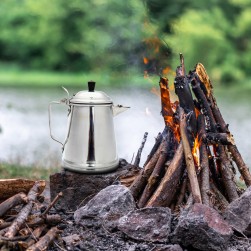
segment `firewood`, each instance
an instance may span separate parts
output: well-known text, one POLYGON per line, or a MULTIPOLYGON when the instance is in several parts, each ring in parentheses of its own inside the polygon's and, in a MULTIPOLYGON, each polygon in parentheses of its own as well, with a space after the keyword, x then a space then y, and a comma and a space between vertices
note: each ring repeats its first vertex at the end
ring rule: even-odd
POLYGON ((192 86, 192 89, 199 103, 207 121, 207 124, 211 132, 217 132, 217 127, 216 122, 209 104, 205 95, 200 86, 199 82, 198 82, 195 77, 191 82, 192 86))
POLYGON ((160 145, 163 138, 163 133, 159 133, 156 138, 155 143, 148 156, 147 157, 147 158, 143 166, 144 167, 145 167, 153 156, 155 152, 156 152, 159 147, 159 145, 160 145))
POLYGON ((180 206, 182 203, 184 199, 186 191, 188 179, 187 176, 186 177, 185 176, 181 186, 180 192, 178 196, 177 202, 176 203, 176 207, 180 206))
POLYGON ((24 193, 20 192, 22 193, 19 193, 11 197, 0 204, 0 217, 4 215, 9 209, 17 205, 22 204, 27 202, 27 197, 24 193))
POLYGON ((208 132, 210 133, 206 133, 205 136, 204 141, 208 144, 214 144, 231 145, 235 145, 235 143, 234 139, 232 135, 228 133, 214 133, 208 132))
POLYGON ((9 238, 13 238, 20 229, 26 220, 31 211, 34 201, 35 201, 38 194, 41 189, 41 187, 44 187, 44 181, 36 181, 32 188, 30 190, 27 197, 28 197, 28 201, 27 205, 25 205, 19 213, 17 217, 13 222, 6 233, 5 232, 5 237, 9 238))
POLYGON ((209 202, 208 191, 210 190, 209 177, 209 165, 207 149, 205 144, 202 140, 202 138, 206 131, 205 130, 205 122, 204 115, 200 114, 198 117, 198 135, 200 144, 201 144, 199 149, 200 153, 200 157, 201 177, 201 193, 203 205, 204 204, 209 206, 209 202))
POLYGON ((189 179, 194 200, 196 203, 200 203, 202 202, 200 189, 195 168, 194 162, 188 138, 186 131, 186 116, 184 112, 183 108, 180 107, 180 111, 179 109, 180 115, 180 130, 183 146, 185 157, 186 165, 189 179))
POLYGON ((227 200, 224 196, 218 189, 212 181, 210 184, 210 185, 213 191, 216 196, 217 199, 221 206, 221 209, 226 209, 229 204, 227 200))
POLYGON ((136 178, 130 187, 130 190, 134 198, 137 199, 143 191, 144 187, 145 187, 150 176, 158 160, 162 146, 165 143, 162 141, 158 149, 153 156, 146 166, 144 167, 140 173, 136 178))
POLYGON ((171 203, 174 197, 175 191, 177 190, 181 175, 183 172, 185 167, 183 166, 184 155, 182 143, 181 141, 176 152, 163 178, 162 179, 160 184, 152 196, 149 200, 146 205, 146 207, 168 206, 170 206, 171 203))
MULTIPOLYGON (((230 133, 227 125, 219 109, 215 98, 213 94, 213 89, 212 84, 209 78, 203 65, 202 64, 198 64, 195 70, 202 84, 204 84, 207 88, 208 95, 207 95, 210 102, 212 111, 214 116, 217 123, 220 127, 221 131, 225 133, 230 133)), ((244 161, 236 145, 232 146, 233 145, 229 145, 228 148, 231 153, 234 160, 244 180, 247 187, 251 185, 251 175, 248 167, 244 161)))
MULTIPOLYGON (((11 197, 12 196, 21 192, 27 194, 32 187, 34 185, 35 181, 26 179, 0 179, 0 201, 4 200, 11 197)), ((43 181, 43 187, 41 183, 41 189, 42 191, 45 186, 45 181, 43 181)))
POLYGON ((191 192, 187 200, 185 207, 185 209, 189 209, 193 204, 194 202, 194 198, 192 193, 191 192))
POLYGON ((32 231, 31 235, 26 241, 20 242, 18 244, 20 248, 25 249, 26 249, 36 243, 36 242, 42 234, 45 229, 46 229, 46 225, 40 225, 42 226, 38 226, 34 231, 32 231))
POLYGON ((237 192, 236 185, 233 179, 234 179, 231 167, 231 164, 227 157, 224 147, 225 146, 219 145, 218 147, 220 162, 220 169, 224 186, 226 190, 228 197, 228 198, 230 202, 238 198, 239 197, 237 192))
POLYGON ((160 180, 162 174, 164 170, 164 163, 166 162, 168 150, 168 138, 165 138, 160 151, 160 155, 157 162, 155 167, 151 175, 148 180, 148 182, 140 198, 138 203, 138 207, 140 208, 144 207, 147 202, 156 188, 156 186, 160 180))
POLYGON ((41 215, 41 217, 44 217, 49 211, 57 202, 63 195, 63 193, 61 192, 56 195, 56 196, 46 209, 41 215))
POLYGON ((191 91, 189 87, 189 82, 188 78, 184 74, 184 67, 182 66, 184 63, 184 59, 182 55, 181 60, 181 66, 177 67, 175 81, 174 80, 175 92, 179 99, 179 103, 180 105, 184 110, 186 114, 190 113, 190 118, 188 123, 187 124, 187 129, 189 142, 191 147, 193 146, 194 139, 194 135, 198 134, 197 133, 197 124, 195 112, 195 108, 193 99, 191 91))
POLYGON ((56 227, 53 227, 41 238, 40 239, 37 243, 31 246, 26 250, 28 251, 38 251, 47 250, 49 246, 54 240, 61 231, 56 227))
POLYGON ((135 166, 139 166, 140 161, 142 152, 146 141, 147 140, 148 132, 145 132, 143 138, 143 140, 142 140, 140 148, 138 150, 134 163, 135 166))

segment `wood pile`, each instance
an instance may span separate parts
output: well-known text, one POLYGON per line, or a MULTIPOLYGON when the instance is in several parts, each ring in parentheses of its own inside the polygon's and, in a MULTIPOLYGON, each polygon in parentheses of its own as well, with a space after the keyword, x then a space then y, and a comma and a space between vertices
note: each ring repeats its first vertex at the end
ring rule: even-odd
POLYGON ((229 203, 238 198, 243 191, 236 185, 236 176, 235 163, 247 187, 251 185, 251 175, 235 144, 233 136, 223 118, 214 96, 212 84, 203 65, 199 62, 196 66, 195 69, 186 74, 183 55, 180 53, 180 65, 176 70, 176 75, 174 83, 175 91, 179 101, 171 102, 167 78, 161 77, 159 81, 162 110, 165 126, 163 132, 159 134, 153 147, 145 163, 143 168, 130 185, 130 189, 137 203, 139 208, 148 207, 170 207, 174 212, 179 212, 181 208, 187 207, 194 203, 202 203, 221 211, 225 209, 229 203))
POLYGON ((31 251, 36 250, 46 250, 50 244, 56 237, 60 231, 55 225, 61 222, 61 217, 57 214, 49 214, 49 211, 61 195, 60 193, 51 203, 46 202, 41 194, 44 190, 46 185, 45 181, 35 181, 23 179, 5 179, 0 181, 0 200, 2 201, 0 204, 0 250, 27 250, 31 251))

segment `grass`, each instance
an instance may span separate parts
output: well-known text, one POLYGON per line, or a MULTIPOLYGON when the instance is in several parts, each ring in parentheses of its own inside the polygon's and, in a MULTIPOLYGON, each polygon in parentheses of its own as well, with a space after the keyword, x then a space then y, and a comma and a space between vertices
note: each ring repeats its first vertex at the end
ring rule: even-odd
POLYGON ((16 178, 22 178, 38 180, 40 179, 49 180, 49 176, 54 173, 60 170, 56 169, 51 169, 35 167, 25 166, 21 166, 13 164, 3 163, 1 163, 0 166, 0 177, 1 179, 16 178))
POLYGON ((98 82, 100 86, 111 85, 115 85, 117 86, 126 84, 127 85, 129 84, 133 86, 145 85, 149 85, 151 81, 144 79, 143 74, 139 74, 138 72, 132 72, 123 74, 108 72, 102 72, 80 73, 55 72, 37 71, 31 71, 16 69, 5 69, 7 70, 0 69, 0 86, 11 86, 16 87, 21 86, 36 87, 46 87, 69 86, 74 86, 78 87, 91 80, 98 82))

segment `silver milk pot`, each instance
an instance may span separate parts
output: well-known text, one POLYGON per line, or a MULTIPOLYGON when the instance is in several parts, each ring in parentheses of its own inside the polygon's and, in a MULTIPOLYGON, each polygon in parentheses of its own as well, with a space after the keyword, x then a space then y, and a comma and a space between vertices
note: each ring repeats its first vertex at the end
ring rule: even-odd
POLYGON ((113 117, 118 114, 130 108, 119 105, 115 107, 110 97, 103 92, 99 91, 95 91, 95 82, 91 81, 88 84, 88 91, 80 91, 72 97, 70 99, 68 91, 64 88, 68 95, 68 97, 60 101, 54 101, 49 104, 49 121, 50 135, 52 139, 62 144, 63 153, 62 160, 62 167, 69 170, 86 173, 98 173, 110 171, 117 168, 119 161, 117 154, 114 129, 113 117), (52 135, 51 124, 51 104, 65 104, 69 106, 68 121, 68 128, 65 140, 63 144, 52 135))

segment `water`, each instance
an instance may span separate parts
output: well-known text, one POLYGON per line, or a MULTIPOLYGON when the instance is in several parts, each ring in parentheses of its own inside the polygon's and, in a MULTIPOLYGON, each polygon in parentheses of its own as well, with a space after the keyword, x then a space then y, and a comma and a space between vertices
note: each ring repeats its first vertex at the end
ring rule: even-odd
MULTIPOLYGON (((52 88, 48 89, 38 88, 0 88, 0 123, 1 127, 0 142, 0 161, 4 161, 26 165, 31 165, 49 167, 59 167, 61 159, 61 145, 53 141, 49 136, 48 115, 48 105, 51 100, 59 100, 65 97, 65 93, 59 88, 52 88)), ((116 89, 107 87, 102 89, 112 98, 115 104, 120 104, 131 107, 130 110, 120 114, 114 118, 116 137, 117 141, 118 155, 130 162, 141 143, 144 132, 149 133, 147 142, 144 149, 141 163, 143 163, 151 149, 154 143, 154 139, 158 133, 163 130, 164 126, 163 119, 160 113, 160 100, 155 94, 151 93, 149 88, 122 88, 116 89)), ((251 143, 250 139, 251 125, 250 93, 244 92, 235 93, 223 91, 216 94, 218 104, 226 121, 230 124, 230 130, 234 134, 236 143, 245 161, 251 167, 251 143)), ((53 107, 53 122, 52 120, 53 134, 62 142, 66 134, 67 112, 67 108, 64 104, 53 107)), ((69 90, 72 95, 76 90, 69 90)))

